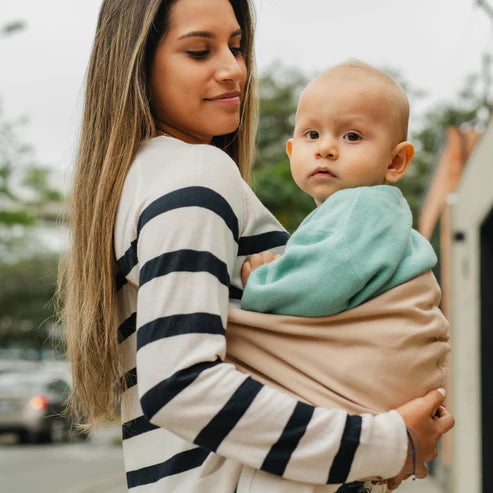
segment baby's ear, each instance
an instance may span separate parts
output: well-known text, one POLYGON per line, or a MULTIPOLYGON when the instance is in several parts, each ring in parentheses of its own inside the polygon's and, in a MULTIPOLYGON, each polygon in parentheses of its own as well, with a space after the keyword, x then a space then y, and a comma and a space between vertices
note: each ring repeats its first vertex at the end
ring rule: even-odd
POLYGON ((292 150, 293 139, 291 138, 287 140, 286 147, 286 152, 289 158, 291 158, 292 150))
POLYGON ((414 147, 409 141, 404 141, 397 145, 394 150, 392 162, 389 164, 385 178, 386 183, 394 183, 400 180, 405 174, 414 155, 414 147))

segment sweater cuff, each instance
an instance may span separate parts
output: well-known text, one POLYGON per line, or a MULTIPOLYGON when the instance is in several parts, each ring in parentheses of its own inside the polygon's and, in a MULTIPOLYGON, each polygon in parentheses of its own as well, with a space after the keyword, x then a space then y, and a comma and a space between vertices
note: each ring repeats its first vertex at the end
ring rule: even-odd
POLYGON ((407 456, 408 442, 405 423, 398 411, 394 410, 374 416, 364 414, 359 446, 355 455, 347 482, 369 478, 380 477, 385 479, 394 477, 402 470, 407 456))

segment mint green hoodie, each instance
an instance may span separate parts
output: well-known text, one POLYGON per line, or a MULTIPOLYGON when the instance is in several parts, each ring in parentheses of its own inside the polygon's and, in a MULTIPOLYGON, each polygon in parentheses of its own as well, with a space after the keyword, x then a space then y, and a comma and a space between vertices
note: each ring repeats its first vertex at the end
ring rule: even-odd
POLYGON ((437 259, 432 247, 424 237, 412 228, 412 216, 408 205, 398 188, 386 185, 339 190, 335 193, 309 215, 292 235, 281 258, 257 268, 250 276, 242 297, 241 307, 245 310, 299 316, 326 316, 350 309, 434 267, 437 259))

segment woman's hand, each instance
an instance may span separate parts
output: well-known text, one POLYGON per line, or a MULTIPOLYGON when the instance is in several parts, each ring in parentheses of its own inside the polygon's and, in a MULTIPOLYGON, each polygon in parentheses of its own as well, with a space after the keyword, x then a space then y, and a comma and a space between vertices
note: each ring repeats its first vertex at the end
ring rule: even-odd
POLYGON ((273 255, 270 251, 266 251, 259 254, 255 254, 248 256, 242 266, 241 275, 243 286, 245 286, 250 274, 256 269, 262 265, 269 263, 276 259, 280 257, 280 255, 273 255))
MULTIPOLYGON (((435 458, 438 453, 437 444, 440 437, 454 426, 454 418, 446 409, 443 405, 444 393, 438 390, 434 390, 427 393, 424 397, 415 399, 396 409, 402 416, 407 427, 412 429, 416 434, 419 440, 419 444, 415 436, 411 431, 411 437, 415 443, 416 453, 416 468, 415 475, 418 479, 426 477, 428 470, 425 463, 435 458)), ((411 452, 411 444, 409 444, 408 455, 404 466, 399 475, 388 480, 388 488, 391 490, 396 489, 400 484, 404 480, 411 476, 413 472, 413 458, 411 452)))

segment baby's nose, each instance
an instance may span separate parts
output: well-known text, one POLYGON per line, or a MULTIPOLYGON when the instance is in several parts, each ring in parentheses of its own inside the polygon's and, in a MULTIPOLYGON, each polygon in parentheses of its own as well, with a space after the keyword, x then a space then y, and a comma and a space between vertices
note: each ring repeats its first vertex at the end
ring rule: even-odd
POLYGON ((327 139, 325 140, 321 140, 318 147, 317 151, 317 155, 324 158, 334 159, 338 159, 338 149, 336 143, 331 140, 327 139))

